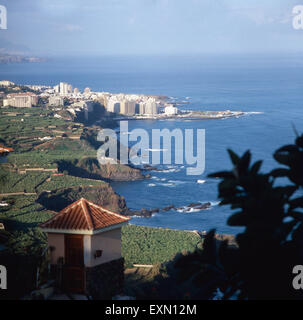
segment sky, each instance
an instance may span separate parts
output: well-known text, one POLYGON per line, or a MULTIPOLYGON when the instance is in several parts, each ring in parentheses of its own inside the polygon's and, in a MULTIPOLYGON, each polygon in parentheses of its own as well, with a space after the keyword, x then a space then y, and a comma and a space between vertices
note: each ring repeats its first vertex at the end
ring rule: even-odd
POLYGON ((303 0, 63 0, 0 0, 0 5, 6 6, 8 13, 8 30, 0 30, 0 49, 12 52, 28 53, 45 56, 53 56, 84 55, 88 56, 111 55, 172 55, 195 54, 266 53, 303 52, 303 30, 294 30, 292 24, 293 15, 292 10, 294 6, 300 4, 303 0))

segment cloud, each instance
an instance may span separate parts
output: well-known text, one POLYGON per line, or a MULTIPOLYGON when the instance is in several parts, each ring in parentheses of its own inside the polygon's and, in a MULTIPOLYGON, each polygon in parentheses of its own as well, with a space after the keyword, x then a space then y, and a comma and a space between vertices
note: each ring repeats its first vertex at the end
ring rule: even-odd
POLYGON ((303 33, 294 33, 291 22, 293 3, 298 0, 245 0, 120 0, 0 0, 1 4, 7 5, 9 16, 9 29, 0 34, 0 39, 9 39, 17 44, 25 45, 39 52, 66 52, 66 54, 81 51, 91 54, 107 53, 109 54, 166 53, 235 52, 263 51, 269 48, 274 51, 280 50, 283 42, 283 47, 291 50, 303 48, 303 42, 298 39, 303 33))

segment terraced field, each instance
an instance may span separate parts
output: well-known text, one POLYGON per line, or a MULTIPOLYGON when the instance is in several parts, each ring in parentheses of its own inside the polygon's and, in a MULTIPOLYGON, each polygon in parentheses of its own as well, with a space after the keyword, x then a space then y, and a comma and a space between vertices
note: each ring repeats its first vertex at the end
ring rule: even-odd
POLYGON ((96 186, 105 183, 102 181, 100 181, 75 177, 67 175, 59 176, 53 175, 52 173, 40 172, 31 172, 24 174, 20 174, 13 172, 9 172, 7 176, 7 183, 0 185, 0 193, 24 192, 29 193, 40 193, 44 191, 48 191, 71 187, 78 186, 96 186))
POLYGON ((131 225, 129 225, 122 228, 122 255, 125 259, 125 263, 128 267, 132 267, 133 264, 137 264, 152 265, 166 262, 170 260, 178 253, 185 251, 194 251, 197 246, 201 246, 202 244, 200 236, 192 232, 166 229, 153 228, 131 225))
POLYGON ((33 168, 56 168, 56 162, 60 160, 80 159, 84 157, 96 157, 96 150, 84 140, 79 139, 83 131, 81 124, 75 124, 69 121, 62 119, 54 118, 55 111, 39 108, 4 108, 0 110, 0 143, 8 147, 14 148, 14 152, 9 155, 8 162, 14 166, 21 169, 26 167, 33 168))

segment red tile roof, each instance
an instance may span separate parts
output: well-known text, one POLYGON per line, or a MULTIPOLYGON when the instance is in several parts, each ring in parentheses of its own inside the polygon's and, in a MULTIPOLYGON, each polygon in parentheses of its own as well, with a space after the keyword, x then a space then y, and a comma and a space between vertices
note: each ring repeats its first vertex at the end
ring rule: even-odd
POLYGON ((2 147, 0 145, 0 153, 8 153, 14 151, 12 148, 8 148, 2 147))
POLYGON ((37 95, 31 92, 23 92, 19 93, 12 93, 7 95, 8 98, 18 97, 33 96, 31 97, 37 96, 37 95))
POLYGON ((75 230, 92 231, 104 228, 125 222, 129 221, 130 218, 108 210, 101 207, 83 198, 78 201, 70 205, 61 211, 51 219, 40 225, 41 228, 47 229, 70 230, 75 230))

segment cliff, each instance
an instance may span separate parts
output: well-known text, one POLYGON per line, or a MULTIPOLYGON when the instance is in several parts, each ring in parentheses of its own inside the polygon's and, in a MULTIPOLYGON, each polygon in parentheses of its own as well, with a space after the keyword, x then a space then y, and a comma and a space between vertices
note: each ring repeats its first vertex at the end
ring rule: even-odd
POLYGON ((90 186, 82 187, 80 186, 57 190, 50 192, 44 192, 39 195, 37 202, 43 205, 46 209, 58 212, 67 206, 78 200, 82 197, 96 204, 104 207, 115 212, 123 214, 128 210, 124 197, 121 196, 115 193, 111 186, 106 183, 104 183, 99 186, 89 187, 90 186))
POLYGON ((112 164, 100 165, 97 159, 91 158, 85 158, 80 160, 76 159, 77 160, 69 161, 61 160, 57 162, 59 172, 66 172, 70 175, 85 178, 101 180, 114 181, 121 181, 138 180, 146 178, 140 171, 141 170, 130 167, 126 165, 118 164, 112 164))

